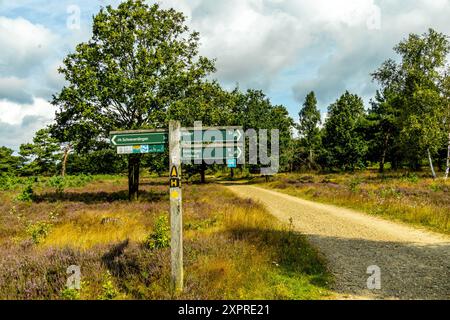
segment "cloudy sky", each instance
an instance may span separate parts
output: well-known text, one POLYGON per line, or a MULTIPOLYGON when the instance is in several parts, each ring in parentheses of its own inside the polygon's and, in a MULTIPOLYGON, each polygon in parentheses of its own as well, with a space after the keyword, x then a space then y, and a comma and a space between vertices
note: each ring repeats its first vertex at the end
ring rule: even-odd
MULTIPOLYGON (((214 76, 227 88, 233 88, 238 83, 241 89, 254 88, 264 90, 273 103, 285 105, 294 119, 298 118, 299 107, 308 91, 314 90, 317 94, 321 111, 326 112, 327 106, 346 90, 359 94, 368 103, 377 88, 369 76, 386 58, 396 58, 391 48, 410 33, 424 33, 431 27, 450 36, 450 0, 229 0, 160 0, 162 7, 173 7, 185 13, 188 25, 201 33, 201 54, 217 60, 217 72, 214 76)), ((88 40, 91 33, 91 18, 101 7, 108 4, 117 5, 119 1, 97 0, 0 0, 0 146, 4 145, 17 150, 20 144, 31 140, 35 131, 51 122, 55 111, 48 101, 65 83, 56 71, 64 56, 73 51, 76 44, 88 40)))

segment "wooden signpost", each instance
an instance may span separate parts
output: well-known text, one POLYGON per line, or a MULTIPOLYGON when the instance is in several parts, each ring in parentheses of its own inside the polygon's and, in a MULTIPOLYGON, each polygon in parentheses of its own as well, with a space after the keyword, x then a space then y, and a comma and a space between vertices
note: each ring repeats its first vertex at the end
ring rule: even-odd
POLYGON ((180 138, 181 130, 180 123, 175 121, 169 121, 169 155, 170 181, 169 185, 170 193, 170 213, 171 235, 171 275, 172 289, 176 292, 182 291, 183 287, 183 250, 182 227, 182 202, 181 179, 181 157, 180 138))
POLYGON ((173 292, 179 292, 183 290, 183 248, 182 225, 182 199, 181 176, 181 162, 187 160, 226 160, 226 164, 233 170, 237 163, 244 163, 244 140, 242 127, 226 127, 204 128, 199 132, 192 128, 181 128, 179 121, 169 121, 169 131, 159 129, 151 130, 115 131, 110 133, 111 144, 117 147, 117 154, 150 153, 160 153, 164 152, 167 139, 169 143, 169 187, 170 209, 171 241, 171 285, 173 292), (217 138, 212 140, 208 138, 206 133, 209 129, 219 133, 217 138))

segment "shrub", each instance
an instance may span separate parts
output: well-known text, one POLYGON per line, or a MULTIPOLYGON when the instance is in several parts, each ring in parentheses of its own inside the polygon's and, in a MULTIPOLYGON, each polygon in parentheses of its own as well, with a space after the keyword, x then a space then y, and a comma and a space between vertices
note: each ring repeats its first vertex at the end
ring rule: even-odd
POLYGON ((23 202, 32 202, 34 197, 34 193, 32 184, 28 183, 27 183, 20 194, 18 195, 16 199, 23 202))
POLYGON ((61 292, 61 298, 65 300, 79 300, 80 298, 80 294, 79 290, 74 288, 70 288, 66 287, 61 292))
POLYGON ((100 300, 111 300, 117 297, 119 293, 117 289, 116 289, 112 280, 111 272, 107 271, 103 278, 102 288, 102 292, 98 298, 100 300))
POLYGON ((358 191, 358 188, 359 186, 362 182, 363 181, 359 178, 354 178, 352 179, 351 179, 349 183, 349 187, 351 191, 352 192, 354 193, 358 191))
POLYGON ((155 223, 153 232, 147 237, 146 242, 147 247, 151 249, 159 249, 169 247, 170 243, 170 229, 167 216, 166 215, 162 215, 157 218, 155 223))
POLYGON ((403 176, 403 180, 404 180, 411 183, 417 183, 419 180, 419 178, 416 173, 412 173, 408 172, 407 174, 403 176))
POLYGON ((0 177, 0 190, 4 190, 5 191, 14 189, 16 186, 20 184, 21 179, 15 176, 7 174, 1 174, 0 177))
POLYGON ((50 187, 55 188, 56 193, 61 194, 63 193, 66 186, 66 180, 64 177, 60 176, 53 176, 47 181, 47 185, 50 187))
POLYGON ((26 232, 31 237, 34 244, 38 244, 42 242, 48 235, 52 226, 51 224, 44 222, 38 222, 34 224, 31 224, 27 227, 26 232))

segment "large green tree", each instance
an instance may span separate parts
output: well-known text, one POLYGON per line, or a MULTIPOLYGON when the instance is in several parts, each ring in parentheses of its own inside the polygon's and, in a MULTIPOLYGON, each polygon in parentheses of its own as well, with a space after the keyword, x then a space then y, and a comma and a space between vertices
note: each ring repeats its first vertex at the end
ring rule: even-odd
MULTIPOLYGON (((191 86, 201 83, 208 74, 214 71, 214 62, 198 55, 199 37, 198 32, 191 32, 185 24, 185 15, 172 9, 164 10, 156 4, 150 6, 140 0, 130 0, 122 3, 116 8, 109 6, 102 8, 93 20, 93 35, 89 41, 78 45, 74 53, 68 55, 64 60, 64 65, 60 70, 69 84, 53 98, 53 104, 59 107, 56 117, 55 134, 71 142, 79 149, 87 147, 94 141, 108 138, 109 132, 113 130, 128 130, 163 127, 167 125, 167 109, 173 104, 188 97, 191 86)), ((140 155, 129 155, 128 159, 129 199, 136 199, 138 195, 140 155)))
MULTIPOLYGON (((270 150, 271 138, 271 129, 279 129, 279 162, 281 170, 287 170, 292 167, 293 155, 293 149, 292 131, 294 123, 285 107, 280 105, 273 105, 270 100, 261 90, 256 90, 250 89, 245 92, 241 92, 237 87, 232 93, 232 98, 230 102, 232 115, 236 119, 232 124, 242 126, 244 130, 253 129, 257 131, 261 129, 268 129, 268 150, 270 150)), ((248 154, 249 148, 247 145, 246 150, 247 155, 245 159, 249 159, 248 154)), ((258 146, 262 143, 258 138, 258 146)))
POLYGON ((420 165, 420 161, 426 156, 428 158, 433 175, 435 174, 432 162, 432 157, 437 155, 442 146, 442 142, 446 133, 445 120, 446 106, 440 85, 443 75, 442 71, 446 64, 447 56, 450 52, 448 37, 431 29, 423 35, 410 34, 408 38, 400 42, 394 49, 401 58, 399 64, 392 60, 388 60, 373 74, 373 78, 381 84, 381 92, 390 92, 389 107, 396 109, 398 116, 396 120, 399 131, 399 136, 401 151, 408 161, 410 166, 417 169, 420 165))
POLYGON ((317 107, 317 100, 314 91, 308 93, 305 99, 305 101, 299 113, 299 121, 298 130, 301 137, 301 141, 307 151, 308 155, 308 166, 311 170, 311 167, 314 163, 314 158, 315 152, 320 142, 320 130, 319 126, 321 123, 321 117, 320 112, 317 107))
POLYGON ((328 115, 325 123, 323 141, 323 145, 326 164, 331 168, 337 168, 343 170, 355 170, 353 169, 364 167, 365 163, 365 157, 368 147, 362 131, 365 119, 364 106, 362 99, 358 96, 347 91, 334 103, 329 106, 328 111, 328 115))
MULTIPOLYGON (((235 125, 237 121, 236 117, 231 113, 231 94, 223 89, 217 81, 204 81, 191 86, 188 90, 186 99, 180 100, 170 106, 168 112, 168 116, 172 119, 179 120, 182 125, 188 127, 192 127, 195 121, 201 121, 203 126, 220 126, 235 125)), ((185 165, 185 169, 189 175, 200 173, 201 183, 205 182, 206 163, 197 165, 185 165)))

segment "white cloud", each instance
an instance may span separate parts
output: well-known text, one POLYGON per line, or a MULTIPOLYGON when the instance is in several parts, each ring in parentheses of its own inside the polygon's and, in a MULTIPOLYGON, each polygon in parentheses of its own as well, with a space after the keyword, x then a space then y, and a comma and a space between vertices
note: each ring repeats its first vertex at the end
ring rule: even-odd
POLYGON ((27 20, 20 17, 13 19, 0 16, 0 47, 2 48, 0 52, 0 70, 2 75, 9 75, 22 76, 32 74, 34 67, 39 64, 48 57, 49 53, 53 51, 53 47, 56 37, 50 30, 41 25, 34 24, 27 20))
POLYGON ((17 125, 23 122, 24 118, 28 116, 35 116, 50 121, 54 118, 55 111, 55 107, 45 100, 41 98, 34 98, 32 103, 28 104, 20 104, 16 103, 6 100, 0 100, 0 122, 7 123, 13 125, 17 125))

